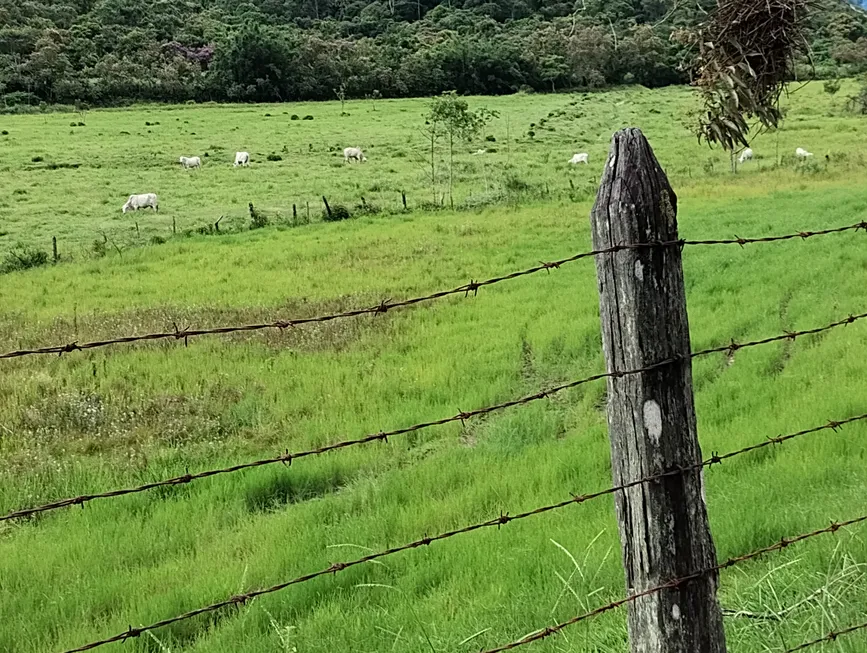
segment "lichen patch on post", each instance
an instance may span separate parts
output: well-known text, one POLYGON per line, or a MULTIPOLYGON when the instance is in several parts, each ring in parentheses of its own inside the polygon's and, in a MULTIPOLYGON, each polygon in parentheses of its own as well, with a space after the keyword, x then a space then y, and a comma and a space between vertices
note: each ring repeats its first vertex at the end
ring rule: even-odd
POLYGON ((674 604, 672 607, 672 616, 675 620, 679 620, 681 616, 681 613, 678 605, 674 604))
POLYGON ((655 400, 646 400, 643 406, 643 415, 645 428, 648 434, 654 443, 658 443, 662 433, 662 418, 660 406, 655 400))
POLYGON ((699 473, 700 492, 703 503, 707 506, 707 500, 706 495, 704 473, 704 468, 702 468, 699 473))
POLYGON ((644 278, 643 273, 643 265, 640 260, 636 260, 634 266, 634 272, 635 276, 638 281, 643 282, 644 278))

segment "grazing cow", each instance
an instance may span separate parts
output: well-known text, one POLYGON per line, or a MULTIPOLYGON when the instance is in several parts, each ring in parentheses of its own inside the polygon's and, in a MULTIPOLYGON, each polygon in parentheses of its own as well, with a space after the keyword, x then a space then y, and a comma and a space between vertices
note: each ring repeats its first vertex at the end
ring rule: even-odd
POLYGON ((485 149, 480 149, 473 153, 471 154, 474 156, 487 154, 487 150, 485 149))
POLYGON ((811 157, 813 157, 813 154, 800 147, 796 149, 796 156, 801 159, 805 159, 811 157))
POLYGON ((151 208, 156 212, 158 212, 158 198, 156 194, 150 193, 145 194, 138 194, 129 196, 127 202, 123 205, 122 210, 124 214, 131 210, 134 211, 145 208, 151 208))
POLYGON ((345 162, 349 162, 354 159, 357 162, 366 162, 367 160, 360 147, 348 147, 343 150, 345 162))
POLYGON ((191 157, 181 156, 179 161, 185 169, 196 168, 200 168, 202 164, 201 159, 199 156, 191 157))
POLYGON ((578 164, 580 163, 589 164, 589 155, 586 153, 576 153, 569 161, 570 164, 578 164))
POLYGON ((237 152, 235 158, 234 166, 249 166, 250 156, 248 152, 237 152))
POLYGON ((746 148, 741 154, 739 158, 738 157, 738 162, 742 164, 747 161, 753 160, 754 154, 753 150, 750 148, 746 148))

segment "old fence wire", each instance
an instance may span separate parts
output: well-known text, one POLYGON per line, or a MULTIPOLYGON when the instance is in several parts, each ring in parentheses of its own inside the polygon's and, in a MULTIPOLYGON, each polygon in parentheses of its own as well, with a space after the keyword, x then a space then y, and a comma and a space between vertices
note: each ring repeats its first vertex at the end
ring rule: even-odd
MULTIPOLYGON (((205 478, 279 463, 289 465, 296 460, 354 446, 377 442, 388 442, 388 438, 470 419, 549 398, 558 393, 595 381, 645 373, 699 357, 722 353, 731 356, 740 350, 803 337, 843 327, 867 318, 867 312, 847 317, 826 325, 746 342, 731 341, 727 344, 669 358, 638 369, 612 370, 545 389, 524 397, 391 431, 374 433, 309 450, 283 454, 260 460, 175 477, 134 487, 77 496, 17 510, 0 516, 0 522, 23 518, 92 501, 141 493, 157 488, 181 485, 205 478)), ((315 317, 288 319, 269 323, 187 329, 111 338, 106 340, 22 349, 0 354, 0 359, 12 359, 38 355, 71 353, 121 344, 173 339, 186 341, 193 337, 275 329, 283 330, 308 324, 379 314, 452 296, 476 294, 481 288, 559 268, 565 264, 583 259, 630 250, 673 247, 759 244, 817 237, 867 229, 867 221, 831 229, 797 232, 776 236, 714 240, 675 240, 621 245, 585 252, 505 275, 468 283, 454 288, 400 301, 385 300, 375 306, 315 317)), ((572 496, 567 500, 513 515, 506 513, 479 523, 420 539, 345 562, 334 563, 325 568, 264 589, 257 589, 148 625, 129 629, 116 635, 71 649, 65 653, 76 653, 137 637, 144 633, 204 614, 242 605, 258 597, 392 555, 479 530, 502 527, 513 522, 618 493, 633 487, 710 468, 727 460, 767 447, 778 446, 797 438, 827 430, 836 432, 850 424, 867 420, 867 414, 838 420, 786 435, 770 437, 759 443, 725 454, 713 453, 709 458, 692 465, 679 467, 589 494, 572 496)), ((777 543, 628 596, 484 653, 499 653, 550 637, 567 627, 668 589, 677 588, 692 581, 807 540, 867 521, 867 514, 792 538, 784 538, 777 543)), ((787 650, 791 653, 829 642, 867 628, 867 622, 830 632, 822 637, 787 650)))

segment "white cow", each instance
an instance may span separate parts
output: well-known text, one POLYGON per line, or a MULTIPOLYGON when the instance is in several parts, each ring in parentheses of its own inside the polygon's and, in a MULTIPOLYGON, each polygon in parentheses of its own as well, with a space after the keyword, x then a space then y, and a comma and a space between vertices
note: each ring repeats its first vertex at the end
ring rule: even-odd
POLYGON ((576 153, 569 161, 570 164, 578 164, 580 163, 589 164, 589 155, 586 153, 576 153))
POLYGON ((180 164, 186 169, 195 168, 200 168, 202 164, 201 158, 197 156, 191 157, 181 156, 179 160, 180 164))
POLYGON ((240 165, 245 167, 249 165, 250 157, 249 152, 237 152, 235 156, 235 160, 234 165, 236 167, 240 165))
POLYGON ((487 151, 486 149, 480 149, 473 153, 472 154, 473 156, 480 155, 484 155, 488 152, 487 151))
POLYGON ((359 163, 367 161, 367 160, 360 147, 348 147, 343 150, 345 163, 354 160, 359 163))
POLYGON ((131 210, 134 211, 145 208, 151 208, 156 212, 158 212, 158 198, 156 194, 150 193, 145 194, 138 194, 129 196, 127 202, 123 205, 122 210, 124 214, 131 210))
POLYGON ((753 160, 754 154, 753 150, 750 148, 746 148, 741 154, 739 158, 738 157, 738 162, 742 164, 747 161, 753 160))
POLYGON ((805 159, 814 155, 800 147, 796 149, 796 156, 801 159, 805 159))

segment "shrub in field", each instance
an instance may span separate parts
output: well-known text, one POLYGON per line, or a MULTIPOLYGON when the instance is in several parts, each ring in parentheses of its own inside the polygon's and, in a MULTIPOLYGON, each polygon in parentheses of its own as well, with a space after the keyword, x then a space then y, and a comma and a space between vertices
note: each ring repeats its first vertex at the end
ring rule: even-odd
POLYGON ((367 202, 363 202, 355 207, 356 213, 362 215, 377 215, 381 213, 382 209, 378 205, 367 202))
POLYGON ((299 114, 292 114, 290 118, 290 120, 295 121, 300 119, 301 118, 297 115, 299 114))
POLYGON ((273 162, 282 161, 282 156, 272 153, 267 155, 266 159, 269 161, 273 162))
POLYGON ((504 203, 507 199, 506 194, 500 190, 493 190, 493 191, 475 194, 471 195, 464 199, 458 207, 462 210, 479 210, 486 207, 504 203))
POLYGON ((269 220, 267 216, 255 209, 252 203, 249 203, 249 210, 251 219, 250 228, 252 230, 263 228, 269 224, 269 220))
POLYGON ((336 205, 332 207, 330 213, 324 210, 322 218, 325 222, 333 222, 342 221, 351 218, 351 214, 345 206, 341 205, 336 205))
POLYGON ((863 115, 867 114, 867 78, 862 78, 857 94, 848 97, 848 106, 851 111, 863 115))
POLYGON ((92 242, 91 251, 94 257, 98 258, 102 258, 106 256, 107 252, 107 240, 104 239, 102 240, 97 239, 92 242))
POLYGON ((311 115, 305 115, 303 119, 304 120, 314 120, 314 117, 311 115))
POLYGON ((166 243, 166 239, 161 236, 155 235, 151 237, 150 242, 153 245, 161 245, 166 243))
POLYGON ((49 261, 49 254, 42 250, 33 249, 26 247, 21 247, 8 252, 2 262, 0 262, 0 274, 2 274, 29 269, 46 265, 49 261))

